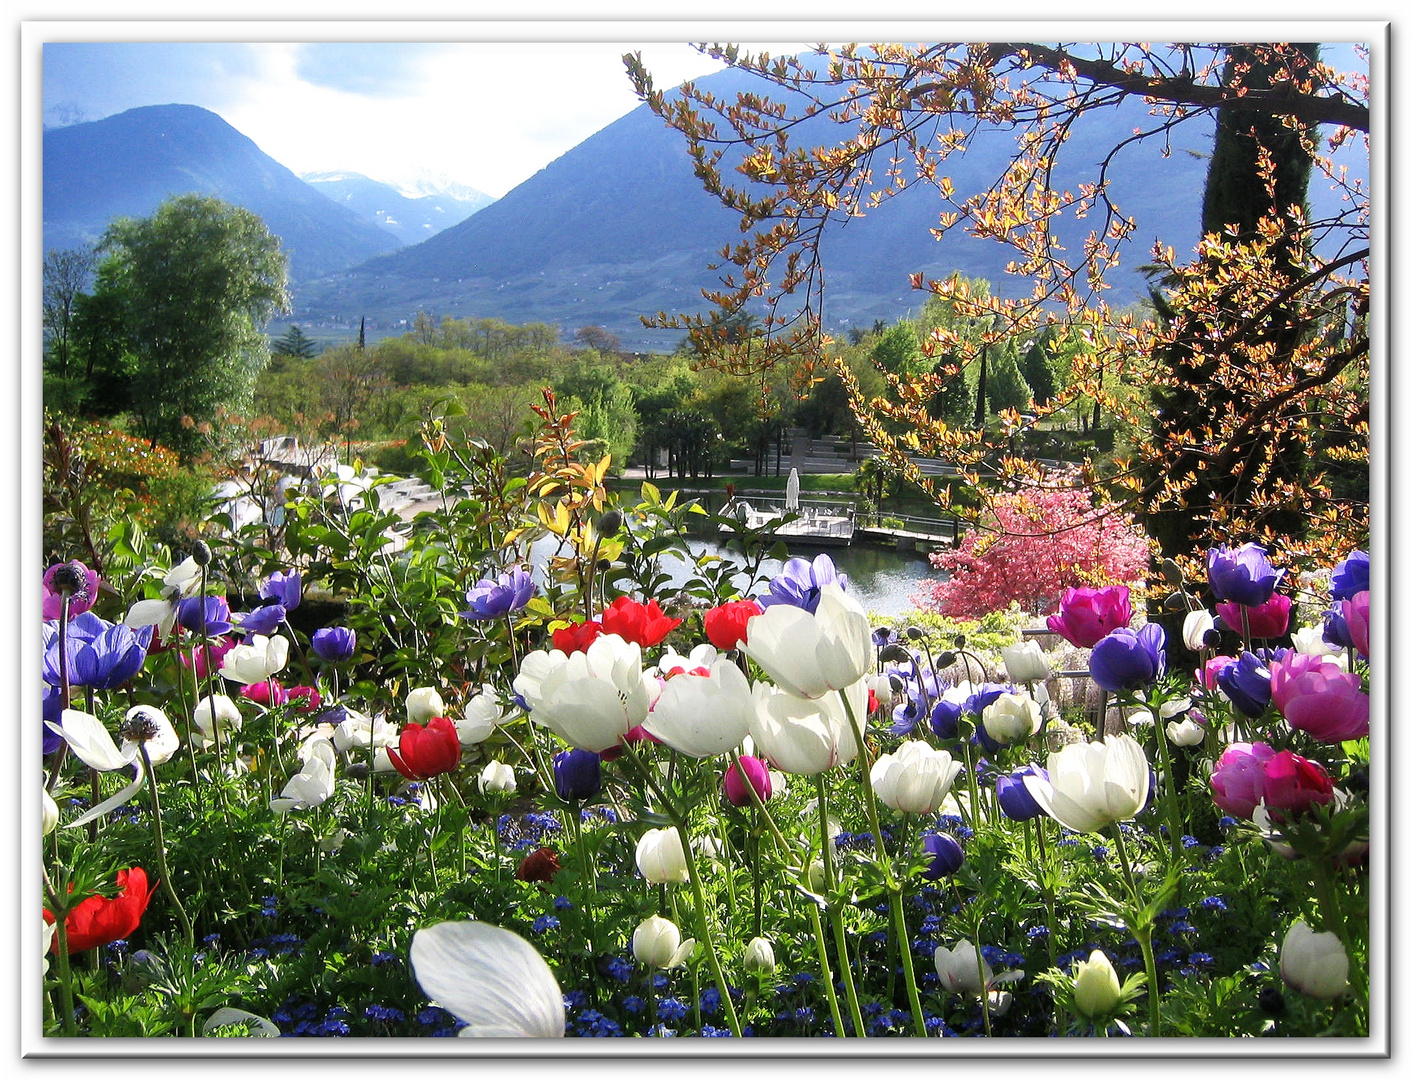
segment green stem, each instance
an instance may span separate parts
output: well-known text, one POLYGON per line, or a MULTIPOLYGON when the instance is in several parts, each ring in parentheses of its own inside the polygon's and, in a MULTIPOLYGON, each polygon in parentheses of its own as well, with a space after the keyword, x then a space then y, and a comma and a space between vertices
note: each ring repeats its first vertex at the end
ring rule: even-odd
POLYGON ((690 842, 689 829, 686 818, 660 788, 648 768, 637 755, 630 743, 623 743, 624 754, 655 793, 678 831, 697 918, 699 940, 704 942, 715 982, 727 1011, 728 1022, 734 1037, 741 1038, 741 1026, 719 960, 709 922, 706 903, 690 842))
POLYGON ((158 868, 164 888, 179 918, 189 948, 194 949, 194 930, 190 920, 174 889, 166 862, 157 779, 152 768, 145 742, 139 744, 143 765, 147 775, 152 807, 154 836, 158 868))
POLYGON ((833 983, 832 973, 827 958, 825 944, 825 936, 817 904, 811 900, 807 900, 813 926, 813 933, 817 948, 816 950, 820 965, 822 978, 836 1036, 840 1038, 847 1036, 833 983))
POLYGON ((1170 847, 1173 865, 1179 863, 1184 859, 1181 844, 1182 827, 1172 759, 1163 724, 1160 717, 1154 717, 1159 756, 1165 780, 1162 793, 1169 834, 1170 847))
MULTIPOLYGON (((833 860, 833 842, 829 834, 826 789, 822 773, 815 776, 821 834, 821 842, 825 868, 825 890, 828 902, 827 910, 835 941, 835 946, 855 1036, 861 1038, 866 1036, 847 949, 847 940, 841 912, 835 895, 837 882, 833 860)), ((843 1037, 843 1031, 839 1028, 839 1036, 843 1037)))
POLYGON ((839 694, 858 749, 861 763, 861 779, 869 821, 878 854, 877 863, 882 870, 894 921, 894 931, 898 934, 899 948, 916 1032, 919 1037, 926 1037, 925 1022, 922 1013, 910 945, 906 935, 906 926, 902 906, 902 890, 894 875, 891 861, 885 853, 875 793, 871 781, 872 761, 857 718, 845 692, 840 689, 839 694))
POLYGON ((596 873, 590 853, 586 849, 583 842, 579 806, 579 801, 575 799, 570 801, 569 815, 575 844, 575 849, 579 859, 581 870, 579 877, 580 904, 586 920, 587 950, 590 962, 595 953, 594 946, 596 931, 591 899, 597 888, 596 873), (592 877, 592 886, 588 885, 587 877, 592 877), (588 871, 587 875, 583 874, 583 869, 588 871))
MULTIPOLYGON (((1142 925, 1130 925, 1130 929, 1141 948, 1148 980, 1149 1018, 1149 1037, 1159 1037, 1161 1022, 1160 995, 1156 965, 1151 942, 1151 926, 1144 921, 1142 925)), ((1143 906, 1126 848, 1120 824, 1114 823, 1112 830, 1127 885, 1131 893, 1134 913, 1140 912, 1143 906)))

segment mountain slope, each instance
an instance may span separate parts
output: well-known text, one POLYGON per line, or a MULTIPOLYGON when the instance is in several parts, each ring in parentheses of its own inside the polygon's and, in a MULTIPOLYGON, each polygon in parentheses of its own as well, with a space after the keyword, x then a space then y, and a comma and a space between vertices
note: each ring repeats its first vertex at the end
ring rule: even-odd
POLYGON ((397 237, 403 244, 414 245, 463 220, 494 201, 491 197, 473 189, 463 188, 459 195, 442 191, 410 197, 392 186, 356 173, 304 173, 301 178, 330 199, 397 237))
POLYGON ((148 216, 167 196, 191 192, 212 195, 255 212, 282 241, 291 261, 291 276, 295 283, 351 266, 400 246, 396 237, 332 202, 263 152, 250 140, 213 113, 189 104, 140 107, 100 120, 44 132, 44 241, 46 248, 65 248, 95 241, 115 216, 148 216))
MULTIPOLYGON (((735 216, 702 191, 680 138, 642 106, 575 147, 491 206, 426 241, 306 288, 302 299, 310 314, 363 312, 382 321, 409 317, 417 311, 557 322, 567 331, 592 323, 602 324, 641 346, 665 337, 643 332, 638 315, 703 309, 700 288, 717 285, 717 273, 707 268, 724 245, 740 242, 735 216)), ((954 270, 991 279, 1002 293, 1028 292, 1028 283, 1004 276, 1011 249, 955 236, 937 244, 930 231, 943 207, 934 188, 907 191, 865 216, 831 228, 824 241, 827 294, 826 324, 834 327, 896 318, 920 306, 925 297, 909 288, 909 274, 920 271, 936 277, 954 270)), ((1126 257, 1131 264, 1144 260, 1157 235, 1180 248, 1194 246, 1204 165, 1205 133, 1191 130, 1185 150, 1164 159, 1158 146, 1137 145, 1120 156, 1114 185, 1124 212, 1139 215, 1142 238, 1126 257)), ((1080 123, 1067 151, 1074 161, 1096 162, 1105 149, 1129 135, 1143 107, 1134 103, 1080 123)), ((948 170, 960 191, 994 178, 1013 151, 1013 136, 995 132, 976 141, 948 170)), ((700 82, 719 96, 763 88, 760 80, 739 71, 723 71, 700 82)), ((1133 268, 1117 271, 1112 299, 1122 302, 1142 296, 1143 282, 1133 268)), ((821 117, 797 134, 801 139, 838 137, 821 117)), ((1091 225, 1080 221, 1059 232, 1064 242, 1076 249, 1091 225)))

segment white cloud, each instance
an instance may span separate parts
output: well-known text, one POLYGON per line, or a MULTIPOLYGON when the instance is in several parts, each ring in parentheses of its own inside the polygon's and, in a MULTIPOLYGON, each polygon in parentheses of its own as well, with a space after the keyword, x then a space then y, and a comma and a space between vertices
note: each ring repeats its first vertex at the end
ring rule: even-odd
POLYGON ((260 54, 259 75, 242 79, 238 92, 225 93, 221 115, 268 154, 296 172, 349 169, 392 183, 424 173, 439 173, 498 197, 638 104, 620 58, 624 52, 640 48, 658 86, 669 86, 719 70, 722 66, 685 45, 519 42, 428 44, 417 65, 415 81, 396 94, 364 94, 310 82, 299 75, 301 51, 319 46, 280 44, 250 46, 260 54))

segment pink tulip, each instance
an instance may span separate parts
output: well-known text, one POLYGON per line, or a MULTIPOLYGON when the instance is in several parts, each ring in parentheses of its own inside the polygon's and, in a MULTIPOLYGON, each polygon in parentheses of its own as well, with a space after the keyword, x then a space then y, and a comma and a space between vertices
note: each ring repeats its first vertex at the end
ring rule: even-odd
POLYGON ((725 797, 734 807, 745 807, 754 805, 746 783, 753 787, 761 802, 768 801, 774 793, 768 767, 764 762, 755 757, 743 755, 740 759, 741 770, 731 763, 723 776, 723 789, 725 797))
POLYGON ((1265 777, 1264 765, 1276 756, 1272 747, 1264 743, 1233 743, 1222 754, 1211 777, 1213 800, 1219 808, 1230 814, 1248 820, 1263 797, 1265 777))
POLYGON ((1331 778, 1321 765, 1288 751, 1281 751, 1263 764, 1263 798, 1271 820, 1280 823, 1308 812, 1312 806, 1326 804, 1333 798, 1333 784, 1331 778))
POLYGON ((1114 629, 1127 626, 1132 616, 1128 586, 1110 586, 1097 589, 1089 587, 1066 589, 1061 598, 1059 614, 1047 617, 1048 628, 1078 647, 1091 648, 1114 629))
POLYGON ((276 680, 267 680, 248 684, 240 688, 240 696, 262 706, 283 705, 288 701, 288 691, 276 680))
MULTIPOLYGON (((1266 602, 1258 606, 1245 608, 1249 624, 1249 633, 1252 638, 1271 639, 1283 636, 1288 628, 1291 601, 1288 596, 1276 593, 1266 602)), ((1226 626, 1236 633, 1243 633, 1242 605, 1230 601, 1217 604, 1216 610, 1226 626)))
POLYGON ((1328 657, 1291 653, 1284 660, 1271 662, 1271 697, 1292 728, 1305 731, 1321 742, 1332 743, 1361 738, 1369 733, 1370 698, 1361 691, 1361 682, 1356 674, 1343 672, 1337 663, 1328 657))
POLYGON ((1369 643, 1370 593, 1366 590, 1354 595, 1352 599, 1342 601, 1342 613, 1355 647, 1363 657, 1370 657, 1369 643))
POLYGON ((1214 693, 1218 690, 1218 675, 1228 665, 1236 662, 1234 657, 1219 655, 1208 660, 1195 674, 1200 684, 1207 690, 1214 693))

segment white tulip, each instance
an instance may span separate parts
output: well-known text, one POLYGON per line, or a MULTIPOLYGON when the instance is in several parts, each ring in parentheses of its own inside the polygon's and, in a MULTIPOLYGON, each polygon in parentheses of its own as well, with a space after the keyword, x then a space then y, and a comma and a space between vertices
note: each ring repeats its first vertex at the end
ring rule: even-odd
MULTIPOLYGON (((858 748, 845 712, 836 695, 813 699, 800 697, 760 681, 754 685, 755 713, 751 723, 751 732, 758 754, 772 766, 787 773, 817 775, 836 765, 847 764, 857 756, 858 748)), ((866 682, 860 679, 845 691, 854 707, 854 716, 861 718, 866 707, 866 682)))
POLYGON ((1030 695, 1004 693, 982 711, 981 722, 987 735, 998 745, 1007 746, 1026 740, 1039 731, 1042 721, 1042 713, 1039 703, 1030 695))
POLYGON ((371 746, 381 748, 394 744, 399 734, 397 728, 383 717, 372 718, 359 711, 345 708, 345 718, 333 729, 332 740, 335 749, 342 755, 357 751, 365 752, 371 746))
POLYGON ((411 689, 405 700, 406 713, 409 721, 423 726, 432 718, 446 715, 445 705, 437 689, 427 686, 411 689))
POLYGON ((193 710, 193 720, 199 732, 198 745, 204 745, 214 742, 217 730, 221 735, 224 744, 228 733, 241 730, 243 719, 239 709, 231 698, 222 694, 215 694, 201 699, 193 710))
POLYGON ((943 946, 937 948, 934 953, 934 963, 944 991, 979 995, 988 988, 993 978, 993 971, 983 958, 978 961, 976 946, 968 941, 961 941, 949 949, 943 946))
POLYGON ((635 929, 632 939, 632 949, 635 959, 649 968, 673 969, 686 963, 694 950, 695 939, 682 940, 678 927, 669 920, 655 914, 645 920, 635 929))
POLYGON ((163 711, 152 706, 141 705, 130 708, 126 713, 122 731, 125 737, 122 746, 124 752, 130 744, 134 747, 145 746, 149 763, 154 766, 169 761, 181 746, 180 738, 163 711))
POLYGON ((939 810, 962 766, 946 751, 936 749, 919 740, 909 740, 900 744, 895 752, 880 756, 871 769, 870 780, 879 800, 892 809, 905 813, 934 814, 939 810))
POLYGON ((477 785, 480 793, 503 794, 514 793, 517 785, 513 768, 507 764, 497 761, 489 761, 478 776, 477 785))
POLYGON ((1211 613, 1204 609, 1188 612, 1184 620, 1182 633, 1183 641, 1187 649, 1193 652, 1199 652, 1210 647, 1205 642, 1207 634, 1215 629, 1214 619, 1211 613))
POLYGON ((642 726, 647 731, 673 749, 698 759, 719 755, 739 746, 749 731, 755 705, 748 680, 733 661, 722 657, 714 663, 708 675, 678 674, 669 679, 642 726))
POLYGON ((647 719, 650 694, 641 668, 641 647, 612 634, 600 634, 585 651, 568 655, 558 650, 533 652, 525 658, 513 686, 529 707, 532 721, 550 729, 572 747, 599 753, 618 744, 624 734, 647 719))
POLYGON ((1028 639, 1002 650, 1002 655, 1008 680, 1012 682, 1041 682, 1049 678, 1050 668, 1046 653, 1036 641, 1028 639))
POLYGON ((310 809, 322 805, 333 793, 335 785, 334 768, 336 759, 333 745, 328 739, 313 737, 299 749, 304 768, 288 781, 279 797, 270 800, 271 809, 282 816, 296 809, 310 809))
POLYGON ((1329 932, 1315 933, 1303 920, 1294 923, 1287 934, 1280 951, 1280 972, 1284 981, 1305 995, 1321 999, 1329 999, 1341 996, 1348 988, 1348 957, 1344 946, 1336 934, 1329 932))
POLYGON ((88 713, 71 709, 63 709, 61 715, 61 725, 46 721, 47 726, 67 742, 70 750, 86 765, 101 772, 113 771, 131 765, 138 756, 138 745, 125 742, 120 749, 102 722, 88 713))
POLYGON ((640 839, 636 847, 636 863, 639 870, 650 884, 659 884, 667 882, 685 882, 689 880, 686 861, 680 834, 674 826, 661 829, 648 829, 640 839))
POLYGON ((563 994, 551 969, 533 946, 514 933, 483 922, 444 922, 416 931, 408 954, 416 981, 427 996, 468 1025, 460 1034, 464 1037, 509 1037, 552 1038, 563 1037, 565 1024, 563 994))
POLYGON ((497 699, 490 687, 483 687, 481 692, 472 697, 464 706, 461 718, 454 722, 459 743, 465 748, 477 745, 489 737, 504 718, 497 699))
MULTIPOLYGON (((834 583, 822 586, 818 607, 814 613, 786 604, 774 604, 748 622, 746 639, 742 644, 743 651, 783 689, 802 698, 821 698, 831 690, 844 689, 872 674, 874 650, 868 618, 856 601, 834 583)), ((866 704, 866 686, 862 698, 866 704)))
POLYGON ((1322 626, 1301 628, 1291 635, 1294 648, 1296 652, 1309 655, 1327 656, 1339 664, 1341 671, 1348 671, 1348 652, 1341 646, 1331 644, 1324 640, 1322 626))
POLYGON ((979 958, 975 945, 968 941, 961 941, 949 949, 939 946, 934 953, 934 963, 944 990, 977 995, 988 993, 993 1004, 1000 1001, 992 991, 995 986, 1015 981, 1023 977, 1025 971, 1016 969, 996 975, 983 957, 979 958))
POLYGON ((755 937, 748 944, 742 963, 743 969, 747 972, 765 974, 773 973, 776 969, 776 962, 771 942, 763 937, 755 937))
POLYGON ((247 685, 267 681, 285 667, 288 659, 289 639, 279 635, 269 636, 254 634, 249 643, 235 645, 222 658, 220 674, 230 681, 247 685))
POLYGON ((1150 787, 1149 765, 1140 744, 1128 735, 1109 735, 1101 742, 1073 743, 1047 756, 1048 781, 1037 775, 1025 775, 1026 789, 1046 813, 1074 832, 1095 832, 1117 822, 1133 818, 1146 805, 1150 787))
POLYGON ((1178 721, 1169 721, 1166 726, 1166 733, 1169 740, 1174 746, 1187 747, 1199 745, 1205 738, 1206 731, 1205 727, 1187 716, 1178 721))

